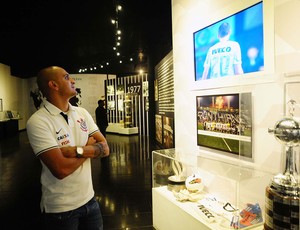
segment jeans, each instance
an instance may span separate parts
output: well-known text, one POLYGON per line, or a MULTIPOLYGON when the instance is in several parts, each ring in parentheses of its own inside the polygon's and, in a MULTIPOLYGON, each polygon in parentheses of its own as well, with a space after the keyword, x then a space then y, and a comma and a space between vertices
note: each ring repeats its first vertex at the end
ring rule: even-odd
POLYGON ((95 198, 93 198, 88 202, 84 205, 74 210, 69 211, 60 213, 43 213, 44 217, 44 229, 47 230, 103 230, 103 221, 102 216, 99 205, 95 198))

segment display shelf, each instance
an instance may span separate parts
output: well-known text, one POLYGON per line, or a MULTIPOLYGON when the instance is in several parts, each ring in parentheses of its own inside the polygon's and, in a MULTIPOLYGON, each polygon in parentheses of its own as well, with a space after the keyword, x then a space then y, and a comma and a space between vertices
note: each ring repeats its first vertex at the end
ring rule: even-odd
POLYGON ((236 165, 233 161, 225 162, 217 159, 200 156, 198 156, 197 163, 191 165, 179 160, 175 149, 160 150, 153 151, 152 157, 153 171, 153 219, 154 227, 159 230, 170 229, 184 229, 176 226, 184 226, 179 222, 184 222, 188 227, 190 222, 197 227, 186 228, 189 229, 215 229, 219 230, 228 229, 263 229, 265 198, 265 190, 273 175, 260 169, 253 164, 245 163, 238 160, 236 165), (182 193, 192 197, 195 195, 192 191, 187 190, 186 180, 179 180, 183 178, 189 179, 193 175, 197 175, 201 180, 203 190, 196 192, 200 194, 197 199, 188 199, 187 203, 179 200, 182 193), (198 205, 204 205, 204 211, 209 210, 214 216, 214 221, 208 220, 201 215, 198 205), (173 227, 168 227, 169 219, 174 215, 180 215, 173 220, 176 222, 173 227), (234 210, 226 210, 227 203, 234 210), (169 213, 166 209, 165 206, 169 206, 169 213), (178 178, 178 183, 172 179, 178 178), (212 198, 217 202, 210 202, 212 198), (230 219, 235 224, 231 224, 230 219))

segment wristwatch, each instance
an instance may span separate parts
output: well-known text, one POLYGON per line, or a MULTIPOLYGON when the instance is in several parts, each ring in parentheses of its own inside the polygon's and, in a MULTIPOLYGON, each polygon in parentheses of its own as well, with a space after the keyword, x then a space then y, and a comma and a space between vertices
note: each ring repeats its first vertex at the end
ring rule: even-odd
POLYGON ((76 150, 76 157, 79 158, 83 157, 83 148, 81 147, 77 147, 76 150))

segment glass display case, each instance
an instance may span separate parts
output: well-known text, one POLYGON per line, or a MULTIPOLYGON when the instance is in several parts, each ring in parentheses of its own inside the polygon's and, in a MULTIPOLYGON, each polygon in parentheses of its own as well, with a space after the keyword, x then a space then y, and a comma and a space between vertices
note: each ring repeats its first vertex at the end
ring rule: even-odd
POLYGON ((264 171, 251 163, 240 160, 234 162, 222 160, 206 156, 197 156, 197 161, 192 165, 179 160, 175 149, 155 150, 152 154, 153 174, 153 226, 159 230, 170 229, 174 230, 178 229, 212 229, 216 230, 220 229, 263 229, 265 205, 265 190, 273 175, 264 171))

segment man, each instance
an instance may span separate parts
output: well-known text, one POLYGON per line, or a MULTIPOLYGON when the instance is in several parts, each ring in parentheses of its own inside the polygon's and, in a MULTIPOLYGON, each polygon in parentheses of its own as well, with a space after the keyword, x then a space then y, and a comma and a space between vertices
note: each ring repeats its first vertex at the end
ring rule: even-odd
POLYGON ((243 74, 240 45, 237 42, 229 40, 231 32, 229 23, 224 22, 219 26, 218 33, 219 42, 212 46, 209 50, 207 54, 206 59, 204 63, 204 70, 202 76, 202 80, 215 78, 220 77, 228 76, 237 75, 243 74))
POLYGON ((106 130, 108 126, 107 112, 105 106, 104 108, 105 102, 104 100, 98 100, 98 106, 95 111, 96 118, 96 122, 99 128, 101 133, 102 133, 105 138, 106 136, 106 130))
POLYGON ((101 213, 98 202, 95 200, 91 174, 91 158, 101 157, 105 157, 109 155, 109 149, 106 140, 97 127, 89 113, 85 109, 78 107, 73 107, 69 102, 70 98, 74 97, 76 94, 75 82, 63 68, 55 66, 44 68, 38 73, 37 84, 45 99, 42 104, 39 110, 32 115, 27 123, 27 131, 30 143, 36 156, 40 159, 42 166, 41 181, 42 189, 41 208, 44 218, 44 225, 45 229, 58 230, 62 229, 67 230, 75 230, 79 229, 90 230, 103 230, 103 223, 101 213))

